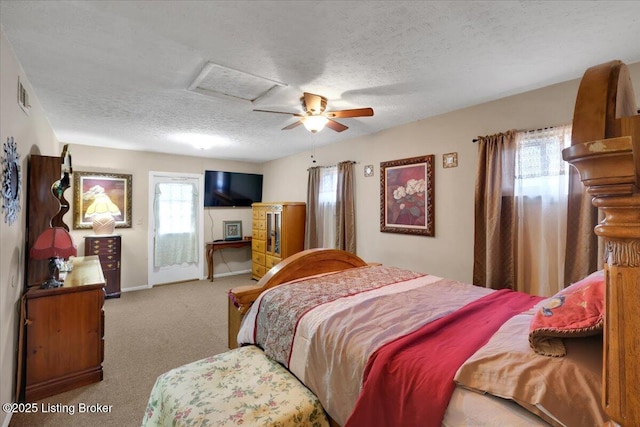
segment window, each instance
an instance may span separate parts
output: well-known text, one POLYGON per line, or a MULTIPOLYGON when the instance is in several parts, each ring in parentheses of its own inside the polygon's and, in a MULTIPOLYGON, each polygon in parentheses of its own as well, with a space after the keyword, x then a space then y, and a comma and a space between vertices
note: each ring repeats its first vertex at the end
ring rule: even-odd
POLYGON ((321 247, 330 248, 335 248, 336 212, 337 184, 337 166, 320 168, 320 185, 318 201, 318 218, 317 223, 319 226, 320 235, 318 236, 321 247))
POLYGON ((321 169, 320 174, 320 180, 319 203, 331 203, 335 204, 337 195, 337 167, 326 167, 321 169))
POLYGON ((196 187, 193 183, 181 182, 158 182, 155 187, 154 212, 155 233, 154 238, 154 267, 158 268, 185 263, 196 263, 198 259, 198 235, 197 224, 198 212, 196 211, 198 203, 198 196, 196 187))
POLYGON ((160 214, 158 217, 157 232, 161 235, 177 233, 189 233, 193 232, 195 225, 192 220, 195 216, 193 211, 194 205, 194 188, 192 184, 172 183, 160 183, 157 197, 158 209, 160 214))
POLYGON ((558 197, 565 198, 568 187, 567 163, 562 159, 562 150, 570 145, 571 135, 571 129, 569 125, 524 132, 518 132, 516 136, 516 152, 515 175, 516 183, 515 196, 536 197, 544 195, 552 198, 557 201, 558 197))
POLYGON ((546 296, 554 294, 564 287, 564 265, 566 242, 567 204, 569 183, 568 174, 568 166, 562 158, 562 150, 570 145, 571 135, 571 125, 564 125, 535 131, 519 132, 516 135, 515 184, 514 192, 516 205, 518 258, 517 263, 517 289, 536 295, 546 296))

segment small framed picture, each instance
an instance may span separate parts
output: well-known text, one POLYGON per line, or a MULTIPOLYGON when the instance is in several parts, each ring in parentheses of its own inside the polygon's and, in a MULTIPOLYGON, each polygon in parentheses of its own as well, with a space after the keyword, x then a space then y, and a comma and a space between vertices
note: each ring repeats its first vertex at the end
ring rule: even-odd
POLYGON ((224 240, 242 240, 242 221, 223 221, 223 232, 224 240))
POLYGON ((449 153, 443 154, 443 168, 450 168, 457 167, 458 165, 458 161, 457 152, 451 152, 453 153, 449 153))
POLYGON ((364 168, 364 176, 367 177, 372 177, 374 174, 374 166, 372 165, 365 165, 364 168))

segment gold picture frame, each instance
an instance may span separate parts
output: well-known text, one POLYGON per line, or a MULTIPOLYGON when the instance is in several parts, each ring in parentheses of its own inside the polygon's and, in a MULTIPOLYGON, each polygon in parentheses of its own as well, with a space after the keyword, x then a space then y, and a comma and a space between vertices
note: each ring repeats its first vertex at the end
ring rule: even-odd
POLYGON ((132 175, 128 174, 100 173, 80 171, 73 171, 74 186, 73 229, 87 229, 92 228, 92 219, 85 216, 88 209, 98 194, 107 196, 110 200, 118 208, 119 213, 113 215, 116 228, 132 228, 132 175))
POLYGON ((451 153, 447 153, 443 154, 443 168, 450 168, 457 167, 458 165, 458 157, 457 152, 453 152, 451 153))
POLYGON ((380 209, 380 231, 385 232, 429 236, 435 236, 435 210, 434 155, 426 155, 417 157, 381 162, 380 209))

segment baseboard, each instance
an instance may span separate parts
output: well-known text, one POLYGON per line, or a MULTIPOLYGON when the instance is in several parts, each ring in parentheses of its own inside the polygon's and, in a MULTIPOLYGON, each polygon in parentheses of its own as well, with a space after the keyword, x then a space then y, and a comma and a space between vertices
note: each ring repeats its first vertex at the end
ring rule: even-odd
POLYGON ((214 279, 216 278, 220 278, 230 276, 239 275, 249 273, 253 270, 249 269, 245 269, 247 270, 243 270, 228 272, 224 273, 214 274, 214 279))
MULTIPOLYGON (((214 279, 229 276, 239 275, 244 274, 251 273, 251 269, 242 270, 236 271, 217 274, 214 274, 214 279)), ((136 291, 149 289, 153 288, 145 285, 140 286, 125 288, 121 289, 121 293, 133 291, 136 291)), ((195 280, 199 280, 197 279, 191 279, 184 281, 186 282, 195 280)), ((207 277, 203 277, 199 279, 204 281, 207 277)), ((156 286, 164 285, 165 284, 160 284, 156 286)), ((170 282, 166 284, 171 284, 170 282)), ((4 427, 6 426, 1 426, 4 427)))
POLYGON ((125 288, 121 289, 121 292, 137 291, 142 290, 149 289, 151 288, 146 285, 142 285, 142 286, 133 287, 125 288))

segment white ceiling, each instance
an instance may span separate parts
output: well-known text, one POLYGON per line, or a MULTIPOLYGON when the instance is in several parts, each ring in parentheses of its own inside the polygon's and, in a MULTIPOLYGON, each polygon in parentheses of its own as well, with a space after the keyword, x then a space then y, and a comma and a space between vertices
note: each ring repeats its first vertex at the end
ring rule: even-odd
POLYGON ((60 142, 261 162, 364 135, 431 116, 580 77, 587 67, 614 59, 632 63, 640 61, 640 1, 311 1, 0 1, 0 22, 60 142), (375 117, 340 119, 349 129, 339 134, 328 129, 312 135, 301 126, 285 131, 279 130, 295 120, 287 115, 252 112, 253 108, 298 112, 303 90, 328 97, 328 110, 373 107, 375 117), (253 103, 203 95, 188 89, 208 61, 235 70, 222 73, 235 78, 224 85, 233 89, 238 78, 256 76, 283 83, 253 103), (199 136, 205 135, 209 149, 193 147, 199 136))

